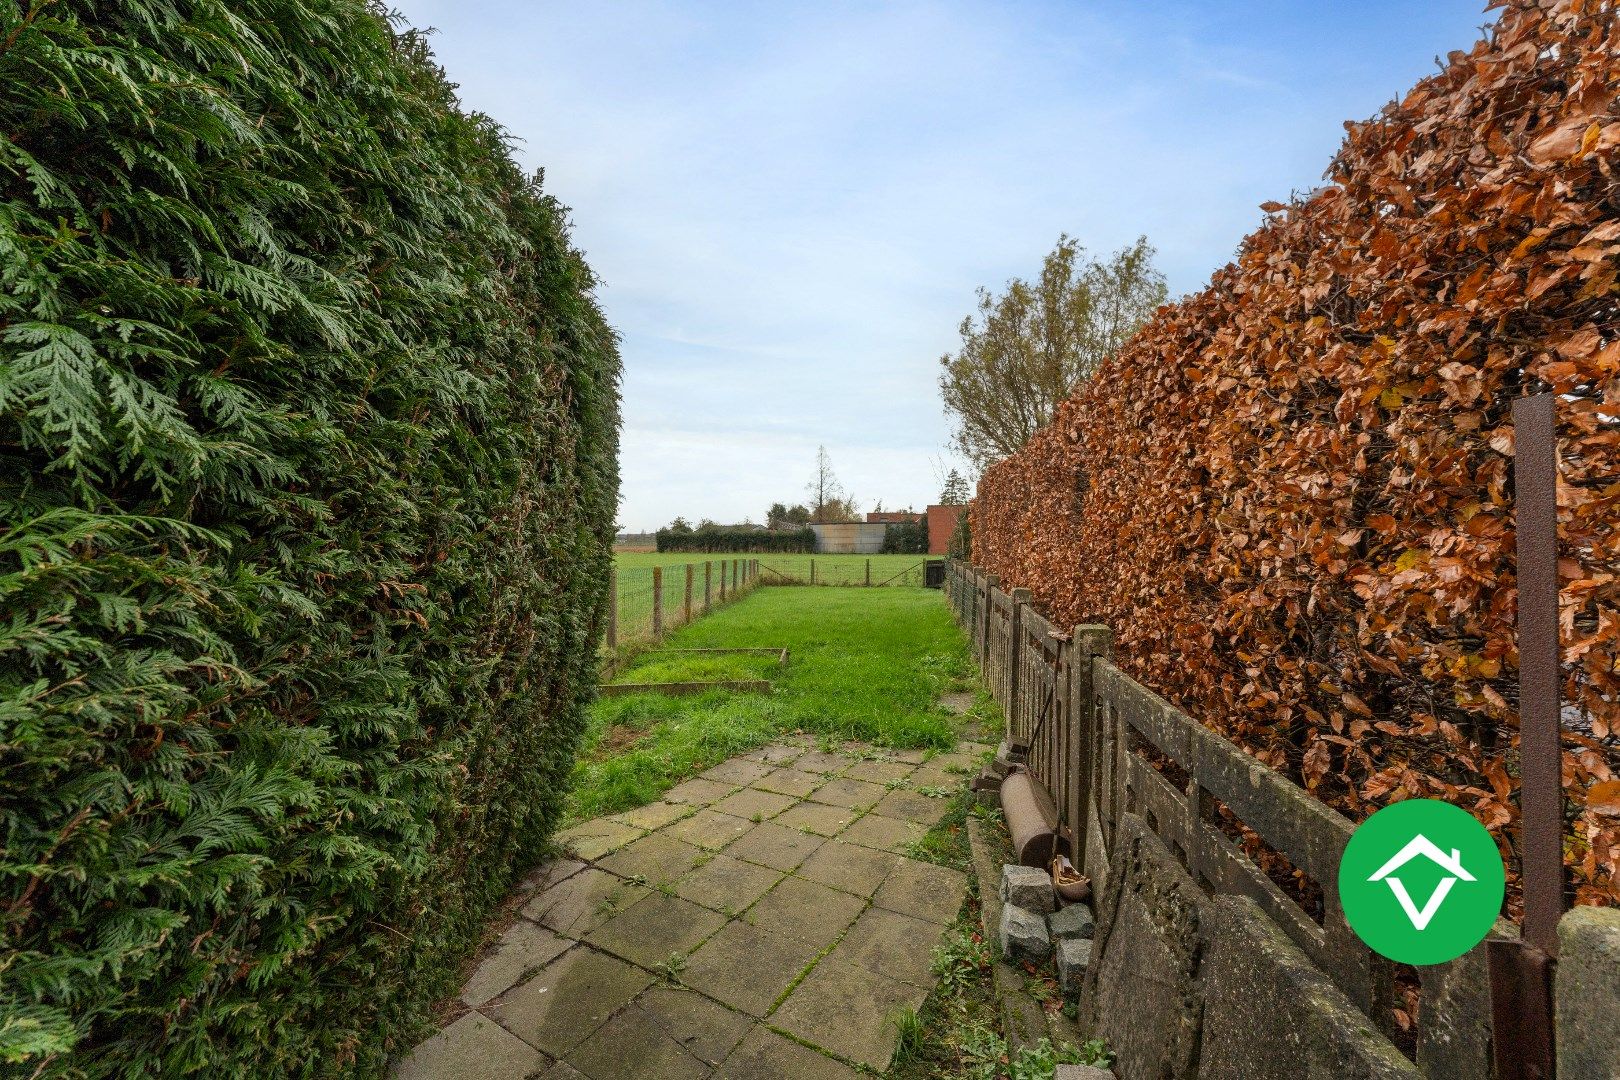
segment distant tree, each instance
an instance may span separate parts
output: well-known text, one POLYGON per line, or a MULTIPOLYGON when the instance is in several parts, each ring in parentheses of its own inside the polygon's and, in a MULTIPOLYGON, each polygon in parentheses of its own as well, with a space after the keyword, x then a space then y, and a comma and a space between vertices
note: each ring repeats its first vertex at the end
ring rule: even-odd
POLYGON ((668 528, 671 533, 682 534, 688 534, 694 531, 689 522, 683 517, 678 517, 669 524, 668 528))
POLYGON ((773 530, 800 528, 809 523, 811 515, 809 509, 802 505, 787 506, 780 502, 772 504, 766 515, 766 528, 773 530))
POLYGON ((1153 265, 1154 250, 1143 237, 1105 260, 1086 259, 1080 244, 1065 234, 1046 258, 1037 283, 1014 278, 1000 297, 980 288, 977 314, 961 321, 961 349, 942 357, 939 383, 946 412, 957 421, 953 446, 980 468, 1017 451, 1037 429, 1052 419, 1056 406, 1115 352, 1168 296, 1163 276, 1153 265))
POLYGON ((972 499, 973 493, 966 479, 959 470, 953 468, 947 473, 940 497, 941 505, 964 505, 972 499))
POLYGON ((834 472, 830 458, 824 446, 819 446, 815 472, 806 489, 810 499, 810 520, 814 522, 849 520, 857 514, 854 497, 843 489, 834 472))
POLYGON ((697 527, 697 531, 715 531, 719 529, 720 525, 712 519, 706 518, 702 518, 697 527))

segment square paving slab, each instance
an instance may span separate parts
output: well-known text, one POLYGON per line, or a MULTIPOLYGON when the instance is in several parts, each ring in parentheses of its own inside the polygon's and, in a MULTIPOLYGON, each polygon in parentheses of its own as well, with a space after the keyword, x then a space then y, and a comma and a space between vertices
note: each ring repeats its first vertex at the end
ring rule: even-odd
POLYGON ((899 856, 865 847, 840 841, 835 841, 819 847, 796 871, 801 877, 863 897, 870 897, 899 862, 899 856))
POLYGON ((816 966, 771 1017, 772 1026, 853 1061, 864 1063, 881 1072, 887 1069, 893 1056, 898 1038, 897 1016, 903 1009, 919 1007, 929 991, 829 957, 816 966))
POLYGON ((519 920, 504 932, 487 955, 482 960, 462 990, 461 1001, 476 1008, 513 986, 569 948, 572 942, 528 920, 519 920))
POLYGON ((738 921, 732 921, 693 954, 680 974, 680 981, 718 1001, 756 1017, 764 1016, 793 981, 815 957, 820 948, 738 921))
POLYGON ((865 906, 865 902, 860 898, 805 879, 789 876, 744 913, 743 920, 762 929, 800 941, 819 950, 830 944, 850 925, 865 906))
POLYGON ((885 817, 875 814, 868 814, 855 822, 840 835, 840 841, 898 853, 902 852, 912 843, 922 838, 927 830, 919 824, 885 817))
POLYGON ((449 1077, 479 1077, 488 1080, 524 1080, 546 1062, 541 1053, 482 1014, 474 1011, 463 1016, 418 1046, 393 1072, 394 1080, 444 1080, 449 1077))
POLYGON ((644 886, 628 883, 621 878, 594 867, 589 867, 552 888, 539 894, 522 909, 523 916, 559 933, 574 937, 583 936, 644 896, 649 890, 644 886))
POLYGON ((798 1044, 760 1026, 744 1040, 713 1075, 714 1080, 856 1080, 861 1074, 837 1061, 798 1044))
POLYGON ((774 818, 777 824, 827 837, 834 836, 846 827, 858 816, 859 812, 847 807, 835 806, 812 802, 802 802, 774 818))
POLYGON ((841 754, 818 751, 811 751, 798 758, 794 763, 796 768, 806 771, 828 774, 841 772, 852 764, 851 759, 841 754))
POLYGON ((793 762, 804 754, 808 748, 802 745, 775 744, 741 755, 745 759, 775 765, 781 765, 793 762))
POLYGON ((664 794, 663 800, 672 803, 681 803, 696 806, 706 806, 730 794, 741 785, 736 785, 698 778, 694 778, 672 788, 664 794))
POLYGON ((734 915, 751 905, 780 881, 783 876, 781 872, 719 854, 707 863, 694 870, 676 884, 675 891, 682 897, 712 910, 734 915))
POLYGON ((700 774, 703 779, 741 786, 753 783, 773 771, 773 766, 763 763, 739 758, 726 761, 700 774))
POLYGON ((686 1051, 707 1064, 718 1065, 753 1027, 753 1021, 746 1015, 729 1009, 690 989, 668 986, 653 986, 636 1003, 658 1026, 683 1046, 686 1051))
POLYGON ((938 925, 878 907, 871 907, 861 915, 828 957, 928 989, 933 985, 933 944, 941 933, 938 925))
POLYGON ((791 768, 778 768, 751 785, 757 789, 800 798, 808 795, 823 783, 825 778, 820 775, 791 768))
POLYGON ((638 1004, 632 1004, 612 1018, 588 1039, 568 1055, 567 1063, 592 1080, 620 1080, 633 1076, 656 1077, 662 1080, 699 1080, 708 1075, 711 1066, 695 1056, 638 1004))
POLYGON ((887 792, 882 785, 846 778, 837 778, 824 784, 813 793, 812 798, 821 803, 865 810, 875 805, 887 792))
POLYGON ((757 825, 724 850, 727 855, 782 871, 792 871, 825 841, 820 837, 803 833, 772 822, 764 822, 757 825))
POLYGON ((639 877, 654 885, 671 883, 691 870, 706 858, 703 849, 674 838, 664 833, 653 833, 600 860, 598 866, 626 878, 639 877))
POLYGON ((861 1075, 847 1065, 784 1038, 776 1032, 762 1027, 755 1029, 713 1074, 714 1080, 854 1080, 861 1075))
POLYGON ((746 819, 703 809, 692 816, 666 827, 662 834, 711 850, 721 849, 751 829, 756 824, 746 819))
POLYGON ((483 1010, 510 1032, 531 1045, 555 1057, 564 1057, 586 1040, 618 1010, 653 982, 652 974, 612 957, 578 944, 526 982, 483 1010))
POLYGON ((719 812, 750 819, 764 819, 773 817, 793 805, 797 801, 795 797, 749 788, 737 792, 713 804, 712 809, 719 812))
POLYGON ((557 834, 556 841, 583 860, 592 861, 619 848, 643 835, 645 831, 605 817, 586 822, 557 834))
POLYGON ((905 780, 913 771, 914 766, 893 760, 870 760, 859 762, 845 771, 845 777, 883 784, 905 780))
POLYGON ((943 818, 948 808, 946 799, 929 797, 915 791, 896 789, 885 795, 873 809, 874 813, 884 816, 931 826, 943 818))
POLYGON ((694 949, 727 922, 727 917, 682 899, 653 892, 591 933, 584 941, 589 944, 651 970, 694 949))
POLYGON ((956 919, 966 890, 966 880, 963 874, 945 867, 905 858, 879 888, 873 899, 874 905, 942 925, 948 924, 956 919))
POLYGON ((626 824, 639 829, 651 830, 658 829, 691 814, 693 809, 687 804, 656 802, 615 815, 608 819, 626 824))

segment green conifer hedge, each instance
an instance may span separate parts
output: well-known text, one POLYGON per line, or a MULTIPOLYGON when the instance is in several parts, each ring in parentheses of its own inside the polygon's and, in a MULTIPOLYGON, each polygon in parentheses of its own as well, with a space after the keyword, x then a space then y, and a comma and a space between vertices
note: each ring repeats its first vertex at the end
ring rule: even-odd
POLYGON ((534 859, 557 816, 591 681, 617 496, 617 344, 592 299, 593 275, 569 242, 564 210, 518 169, 496 124, 462 112, 420 36, 400 31, 365 0, 27 0, 0 4, 0 1043, 0 1074, 107 1077, 369 1075, 410 1044, 499 899, 534 859))

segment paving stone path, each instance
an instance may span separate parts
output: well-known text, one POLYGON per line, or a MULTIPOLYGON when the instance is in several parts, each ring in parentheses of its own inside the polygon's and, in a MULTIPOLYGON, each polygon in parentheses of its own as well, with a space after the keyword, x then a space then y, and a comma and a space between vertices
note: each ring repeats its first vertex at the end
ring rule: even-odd
POLYGON ((468 1011, 418 1047, 396 1070, 397 1080, 618 1080, 625 1077, 732 1080, 838 1080, 859 1075, 853 1064, 885 1071, 897 1046, 896 1013, 920 1006, 933 984, 931 954, 965 898, 964 874, 903 855, 947 810, 942 793, 961 787, 983 748, 973 744, 926 760, 922 752, 818 751, 806 741, 787 741, 730 760, 672 789, 658 803, 584 823, 559 836, 577 856, 545 866, 530 881, 533 897, 476 969, 460 996, 468 1011))

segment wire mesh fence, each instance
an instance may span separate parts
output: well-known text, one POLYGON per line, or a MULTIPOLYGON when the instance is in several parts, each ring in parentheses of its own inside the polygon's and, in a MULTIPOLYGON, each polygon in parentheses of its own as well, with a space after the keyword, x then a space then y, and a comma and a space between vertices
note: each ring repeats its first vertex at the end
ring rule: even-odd
POLYGON ((614 570, 610 584, 609 613, 603 645, 609 652, 637 644, 655 641, 676 627, 682 626, 749 592, 760 583, 759 560, 739 557, 664 566, 623 567, 614 570))
POLYGON ((761 557, 758 561, 762 585, 809 585, 855 587, 904 586, 919 587, 924 586, 924 568, 927 560, 917 555, 794 555, 790 556, 761 557))

